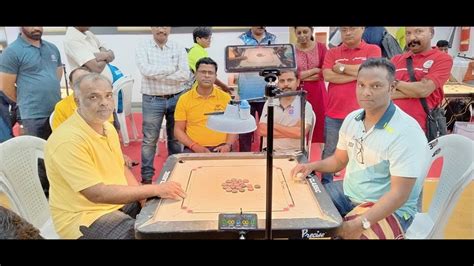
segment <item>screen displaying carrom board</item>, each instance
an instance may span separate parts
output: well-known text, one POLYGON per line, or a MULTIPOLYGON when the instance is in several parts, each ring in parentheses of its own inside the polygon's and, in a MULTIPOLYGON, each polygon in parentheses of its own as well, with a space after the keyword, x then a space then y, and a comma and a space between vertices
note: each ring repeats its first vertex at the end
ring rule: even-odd
POLYGON ((296 64, 294 48, 292 44, 279 44, 277 45, 265 45, 253 46, 245 45, 227 46, 225 52, 226 72, 259 72, 265 69, 296 69, 296 64))

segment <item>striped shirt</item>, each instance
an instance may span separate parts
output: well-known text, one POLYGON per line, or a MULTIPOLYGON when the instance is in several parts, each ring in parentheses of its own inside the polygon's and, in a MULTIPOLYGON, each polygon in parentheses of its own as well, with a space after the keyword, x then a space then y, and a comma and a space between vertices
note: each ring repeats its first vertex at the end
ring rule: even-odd
POLYGON ((168 40, 166 44, 161 49, 153 39, 147 39, 139 44, 136 50, 136 61, 138 68, 142 75, 141 88, 141 93, 148 95, 158 96, 175 94, 181 92, 184 88, 185 82, 189 79, 190 73, 188 65, 187 54, 185 48, 174 42, 168 40))

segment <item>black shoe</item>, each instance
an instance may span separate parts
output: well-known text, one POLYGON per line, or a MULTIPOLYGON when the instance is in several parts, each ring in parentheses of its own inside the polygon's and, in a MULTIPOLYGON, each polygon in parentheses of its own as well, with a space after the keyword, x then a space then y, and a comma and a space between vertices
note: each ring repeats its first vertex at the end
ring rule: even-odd
POLYGON ((152 180, 151 179, 149 180, 145 180, 143 178, 141 182, 143 185, 148 184, 152 184, 152 180))

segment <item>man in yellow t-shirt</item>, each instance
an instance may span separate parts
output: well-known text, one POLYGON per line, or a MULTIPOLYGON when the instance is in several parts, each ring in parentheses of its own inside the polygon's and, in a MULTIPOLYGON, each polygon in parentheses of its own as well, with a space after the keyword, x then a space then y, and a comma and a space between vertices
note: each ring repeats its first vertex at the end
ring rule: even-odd
POLYGON ((146 198, 158 196, 164 198, 180 199, 186 196, 179 183, 173 182, 167 182, 160 184, 140 185, 128 168, 125 168, 117 132, 107 120, 114 109, 114 103, 112 95, 112 85, 106 77, 95 73, 85 75, 79 78, 74 85, 76 103, 78 107, 75 113, 56 130, 52 134, 47 141, 45 148, 45 161, 50 187, 50 195, 49 202, 55 228, 58 233, 62 238, 109 239, 127 239, 134 238, 134 230, 135 218, 146 198))
MULTIPOLYGON (((53 131, 74 113, 77 108, 77 106, 74 100, 74 96, 73 93, 60 101, 55 105, 54 112, 52 120, 52 129, 53 131)), ((72 71, 69 75, 69 81, 72 87, 75 80, 82 76, 86 74, 91 73, 87 67, 78 67, 72 71)), ((108 121, 112 123, 114 122, 114 118, 112 114, 108 121)))
POLYGON ((207 128, 207 117, 205 113, 220 111, 224 111, 227 105, 231 99, 230 95, 218 89, 214 84, 217 74, 217 63, 207 56, 197 61, 196 66, 196 79, 197 83, 191 90, 180 96, 175 109, 175 121, 174 134, 179 141, 186 146, 183 152, 195 152, 199 153, 218 152, 227 152, 231 151, 232 146, 238 135, 218 132, 207 128))

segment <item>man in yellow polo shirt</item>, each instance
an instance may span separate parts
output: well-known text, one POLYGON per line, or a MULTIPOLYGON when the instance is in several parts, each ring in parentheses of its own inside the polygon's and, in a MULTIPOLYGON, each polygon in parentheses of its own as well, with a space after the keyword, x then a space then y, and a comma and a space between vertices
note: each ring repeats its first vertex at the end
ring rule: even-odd
POLYGON ((224 111, 227 105, 231 99, 230 95, 218 89, 214 84, 217 74, 217 63, 207 56, 197 61, 196 66, 196 78, 197 82, 191 90, 180 96, 175 109, 175 121, 174 134, 179 141, 186 146, 183 152, 194 152, 198 153, 219 152, 227 152, 231 151, 232 146, 238 135, 218 132, 207 128, 207 117, 204 113, 224 111))
POLYGON ((92 73, 80 77, 74 85, 75 93, 75 100, 78 108, 74 114, 58 128, 52 134, 47 141, 45 148, 45 161, 50 187, 50 195, 49 202, 55 228, 59 235, 63 238, 114 239, 127 239, 134 238, 134 228, 135 218, 139 211, 144 200, 150 197, 156 197, 178 199, 185 198, 185 193, 177 182, 167 182, 160 184, 139 185, 132 173, 124 165, 123 159, 117 132, 107 120, 114 109, 114 103, 112 95, 112 85, 107 78, 96 73, 92 73))
MULTIPOLYGON (((74 95, 72 93, 60 101, 55 105, 54 112, 52 120, 52 129, 53 131, 74 113, 77 108, 77 106, 74 100, 74 95)), ((92 72, 86 67, 79 67, 70 72, 69 78, 69 82, 73 88, 73 84, 79 77, 92 72)), ((112 114, 108 121, 112 123, 114 122, 114 118, 112 114)))

